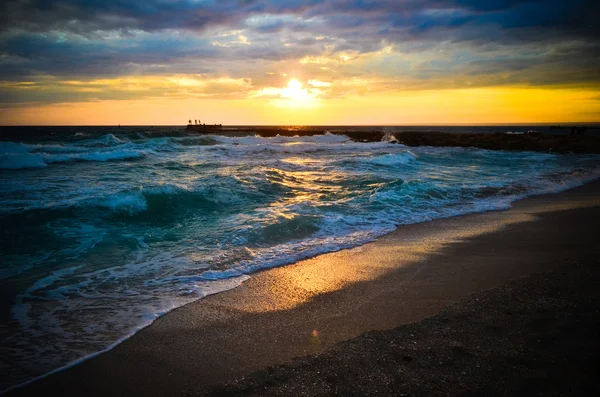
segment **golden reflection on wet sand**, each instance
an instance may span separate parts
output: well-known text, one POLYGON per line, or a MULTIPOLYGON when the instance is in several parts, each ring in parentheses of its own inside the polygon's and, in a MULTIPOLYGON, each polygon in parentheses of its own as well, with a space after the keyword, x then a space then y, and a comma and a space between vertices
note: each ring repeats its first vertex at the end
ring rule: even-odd
MULTIPOLYGON (((369 243, 359 247, 321 255, 287 266, 268 270, 253 275, 250 281, 240 287, 233 293, 224 293, 219 296, 220 304, 237 311, 250 312, 261 312, 291 309, 314 298, 318 295, 342 289, 349 284, 372 280, 383 276, 390 271, 420 262, 428 255, 437 255, 443 252, 444 246, 482 234, 491 233, 515 224, 534 220, 537 214, 547 211, 553 211, 596 206, 597 201, 584 199, 577 201, 564 202, 555 199, 541 205, 515 204, 515 210, 508 215, 502 211, 495 211, 477 215, 477 222, 473 222, 468 228, 463 227, 469 216, 439 220, 428 226, 424 224, 402 226, 394 232, 378 239, 377 244, 369 243)), ((543 198, 536 198, 537 202, 543 202, 543 198)))

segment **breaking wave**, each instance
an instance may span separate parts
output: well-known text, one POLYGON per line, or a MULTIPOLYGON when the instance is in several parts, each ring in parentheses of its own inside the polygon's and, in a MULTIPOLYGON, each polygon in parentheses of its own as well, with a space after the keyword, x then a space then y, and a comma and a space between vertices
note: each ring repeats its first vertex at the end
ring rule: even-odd
POLYGON ((3 261, 0 276, 14 290, 3 308, 11 314, 14 326, 1 328, 1 347, 27 345, 27 350, 6 349, 5 381, 0 390, 109 348, 171 309, 210 294, 237 286, 256 270, 288 264, 317 254, 357 246, 393 230, 396 226, 468 213, 507 208, 513 201, 530 195, 564 190, 600 176, 600 156, 486 151, 469 148, 410 148, 396 143, 387 136, 380 142, 356 143, 341 135, 330 134, 301 137, 276 137, 167 134, 153 137, 141 128, 123 135, 113 129, 98 137, 78 131, 68 139, 0 143, 0 217, 4 230, 0 251, 3 261))

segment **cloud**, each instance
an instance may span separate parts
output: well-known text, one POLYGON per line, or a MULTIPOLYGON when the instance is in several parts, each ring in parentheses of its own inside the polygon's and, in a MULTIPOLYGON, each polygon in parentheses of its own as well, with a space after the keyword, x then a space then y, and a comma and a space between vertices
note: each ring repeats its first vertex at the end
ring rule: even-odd
MULTIPOLYGON (((0 6, 0 80, 12 82, 27 81, 49 84, 45 78, 90 80, 123 76, 203 75, 209 78, 251 79, 256 89, 284 85, 286 81, 273 81, 273 76, 291 72, 308 80, 332 82, 329 93, 337 97, 345 92, 336 89, 335 81, 351 81, 356 78, 384 82, 376 86, 381 89, 465 87, 514 84, 537 85, 586 84, 596 87, 600 81, 597 65, 600 54, 600 2, 588 0, 488 0, 335 0, 326 2, 314 0, 151 0, 145 1, 117 0, 6 0, 0 6)), ((34 91, 12 86, 9 95, 34 96, 34 91)), ((94 89, 76 94, 94 99, 94 89)), ((56 98, 62 98, 62 88, 55 86, 56 98)))
POLYGON ((88 100, 134 99, 157 98, 200 98, 223 99, 238 99, 247 97, 253 90, 252 81, 248 79, 212 78, 200 75, 172 75, 170 76, 150 76, 73 80, 64 80, 53 77, 46 77, 37 82, 22 82, 0 81, 0 90, 5 93, 0 101, 2 104, 34 102, 44 103, 61 102, 74 102, 88 100))

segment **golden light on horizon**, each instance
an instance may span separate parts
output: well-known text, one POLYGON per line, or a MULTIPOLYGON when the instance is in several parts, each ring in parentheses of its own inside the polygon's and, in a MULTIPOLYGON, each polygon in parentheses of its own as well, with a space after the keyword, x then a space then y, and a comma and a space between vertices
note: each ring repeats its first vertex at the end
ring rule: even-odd
POLYGON ((303 84, 296 78, 291 78, 286 86, 282 88, 272 87, 267 87, 255 92, 251 97, 258 98, 272 98, 271 104, 283 108, 295 109, 316 107, 319 101, 319 95, 322 93, 320 89, 313 86, 313 88, 304 88, 303 84))
POLYGON ((497 124, 554 122, 558 123, 568 120, 575 122, 593 122, 600 113, 600 103, 597 91, 577 89, 514 87, 459 90, 372 92, 368 95, 352 94, 332 98, 323 96, 325 91, 304 87, 299 79, 291 79, 297 81, 280 88, 271 87, 252 92, 247 96, 228 100, 208 98, 188 98, 184 97, 110 100, 103 100, 54 104, 34 104, 11 108, 0 109, 0 118, 4 124, 103 125, 109 124, 134 125, 144 124, 157 125, 179 125, 187 122, 190 114, 198 114, 199 110, 205 117, 207 123, 221 123, 225 125, 319 125, 440 124, 497 124))

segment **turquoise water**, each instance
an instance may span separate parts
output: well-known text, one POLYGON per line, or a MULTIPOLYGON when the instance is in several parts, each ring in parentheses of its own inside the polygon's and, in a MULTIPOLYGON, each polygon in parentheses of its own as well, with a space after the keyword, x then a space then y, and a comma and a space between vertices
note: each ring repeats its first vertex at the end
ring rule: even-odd
POLYGON ((0 370, 3 374, 0 390, 33 378, 107 348, 145 326, 162 313, 215 292, 234 288, 257 270, 291 263, 300 259, 365 243, 402 225, 473 212, 507 208, 513 201, 529 195, 560 191, 600 176, 600 157, 595 155, 563 155, 491 151, 468 148, 408 148, 393 142, 355 143, 340 135, 262 138, 255 136, 196 136, 169 129, 156 133, 124 129, 77 132, 0 142, 0 217, 2 224, 0 279, 3 315, 0 327, 0 370))

